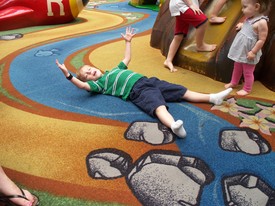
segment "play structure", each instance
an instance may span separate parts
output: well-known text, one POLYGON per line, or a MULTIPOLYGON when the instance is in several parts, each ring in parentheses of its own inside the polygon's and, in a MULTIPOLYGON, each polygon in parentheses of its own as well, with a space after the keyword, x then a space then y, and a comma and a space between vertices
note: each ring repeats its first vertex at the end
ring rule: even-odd
POLYGON ((32 26, 46 25, 67 23, 73 21, 77 17, 79 13, 87 4, 90 0, 28 0, 0 0, 0 31, 8 30, 27 27, 32 26))
POLYGON ((129 5, 130 5, 137 8, 141 8, 150 9, 154 11, 157 11, 158 12, 160 8, 165 1, 166 0, 131 0, 129 1, 129 5))
POLYGON ((166 0, 132 0, 128 2, 130 3, 130 4, 134 6, 150 5, 157 5, 161 6, 165 1, 166 0))
MULTIPOLYGON (((213 43, 218 45, 217 49, 212 52, 197 52, 195 49, 194 34, 194 30, 191 30, 180 47, 174 59, 174 65, 205 75, 215 80, 223 82, 229 82, 233 68, 233 63, 227 56, 231 44, 236 34, 235 25, 240 21, 242 21, 242 14, 240 1, 228 1, 228 2, 221 12, 221 16, 227 16, 225 23, 218 25, 213 25, 209 24, 205 36, 205 41, 209 43, 213 43)), ((274 13, 275 5, 273 4, 270 11, 269 18, 269 33, 265 44, 262 50, 263 54, 260 61, 257 65, 255 71, 255 80, 259 80, 267 87, 273 91, 275 91, 275 62, 274 58, 275 52, 275 17, 274 13)), ((151 39, 150 43, 152 47, 159 49, 164 56, 168 54, 169 47, 174 35, 174 31, 175 19, 171 17, 169 9, 169 0, 166 0, 160 8, 159 13, 152 30, 151 39)), ((205 14, 208 16, 215 3, 215 1, 206 0, 201 7, 205 14)))

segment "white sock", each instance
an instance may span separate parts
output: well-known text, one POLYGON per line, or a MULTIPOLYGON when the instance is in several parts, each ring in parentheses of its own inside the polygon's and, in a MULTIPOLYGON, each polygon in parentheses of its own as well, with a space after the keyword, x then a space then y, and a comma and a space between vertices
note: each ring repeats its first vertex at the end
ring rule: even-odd
POLYGON ((185 138, 186 136, 186 132, 183 126, 183 121, 179 120, 175 121, 177 122, 172 123, 171 128, 172 131, 180 138, 185 138))
POLYGON ((224 98, 228 96, 232 90, 232 88, 229 88, 221 92, 213 94, 210 94, 210 99, 209 101, 214 104, 217 105, 221 105, 224 99, 224 98))

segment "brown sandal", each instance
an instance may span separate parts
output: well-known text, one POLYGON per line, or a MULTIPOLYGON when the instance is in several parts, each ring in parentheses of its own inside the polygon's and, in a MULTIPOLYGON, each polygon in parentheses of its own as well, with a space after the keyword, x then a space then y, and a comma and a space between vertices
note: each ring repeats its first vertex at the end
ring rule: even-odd
MULTIPOLYGON (((28 199, 25 194, 23 190, 20 188, 19 188, 22 194, 23 195, 14 195, 4 196, 0 196, 0 204, 1 202, 4 203, 5 206, 19 206, 19 205, 14 203, 9 199, 16 198, 22 198, 26 200, 28 200, 28 199)), ((34 199, 34 201, 32 205, 33 206, 38 206, 39 204, 39 198, 36 196, 32 194, 34 199)))

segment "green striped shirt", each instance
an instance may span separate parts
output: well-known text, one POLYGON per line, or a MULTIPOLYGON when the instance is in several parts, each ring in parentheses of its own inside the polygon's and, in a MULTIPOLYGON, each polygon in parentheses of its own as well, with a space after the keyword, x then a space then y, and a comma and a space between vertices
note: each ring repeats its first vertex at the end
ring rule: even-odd
POLYGON ((100 93, 119 97, 126 101, 131 91, 133 86, 143 75, 140 74, 129 70, 127 70, 127 66, 122 62, 120 62, 118 66, 110 71, 106 71, 97 81, 90 81, 86 82, 88 83, 90 87, 92 92, 100 93))

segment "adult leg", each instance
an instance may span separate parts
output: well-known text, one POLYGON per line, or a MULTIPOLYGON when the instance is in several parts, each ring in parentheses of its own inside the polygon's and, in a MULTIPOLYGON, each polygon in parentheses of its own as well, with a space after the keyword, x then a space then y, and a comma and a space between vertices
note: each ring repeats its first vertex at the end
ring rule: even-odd
POLYGON ((243 65, 242 63, 234 62, 234 66, 232 75, 230 83, 226 84, 225 87, 226 88, 231 88, 229 87, 233 88, 237 86, 240 80, 243 73, 243 65))
POLYGON ((186 136, 186 132, 183 126, 183 122, 180 120, 175 121, 173 117, 168 111, 165 105, 161 105, 155 110, 155 114, 158 118, 163 124, 171 129, 178 137, 183 138, 186 136))
POLYGON ((220 11, 224 5, 227 1, 228 0, 218 0, 216 4, 215 4, 210 17, 209 22, 213 24, 218 24, 223 23, 226 19, 226 17, 218 17, 218 15, 220 11))
POLYGON ((232 88, 229 88, 225 90, 218 93, 206 94, 192 91, 188 90, 186 92, 183 96, 182 98, 187 101, 192 102, 208 102, 212 103, 216 105, 218 105, 222 104, 223 100, 229 95, 232 90, 232 88))
POLYGON ((170 70, 170 72, 174 72, 178 70, 176 68, 175 70, 173 63, 172 64, 175 54, 176 56, 176 52, 177 52, 180 45, 183 39, 183 34, 177 34, 179 35, 174 35, 174 37, 169 47, 169 49, 167 57, 164 63, 164 66, 170 70))
POLYGON ((251 92, 254 81, 254 75, 255 65, 247 64, 243 64, 243 70, 244 80, 244 84, 243 89, 237 92, 238 95, 243 96, 247 95, 251 92))
POLYGON ((196 37, 195 36, 196 40, 196 43, 197 51, 204 52, 210 52, 214 50, 215 50, 217 45, 215 44, 208 44, 204 42, 204 37, 207 26, 207 22, 202 23, 204 24, 199 25, 196 29, 196 35, 195 33, 196 37))
MULTIPOLYGON (((0 198, 1 200, 1 197, 13 195, 22 195, 22 193, 18 186, 8 177, 0 165, 0 194, 1 192, 0 198)), ((32 206, 33 201, 34 203, 34 198, 32 194, 28 191, 27 190, 23 190, 23 193, 24 191, 26 198, 29 200, 27 200, 23 198, 10 198, 9 200, 14 203, 20 205, 26 205, 32 206)))

